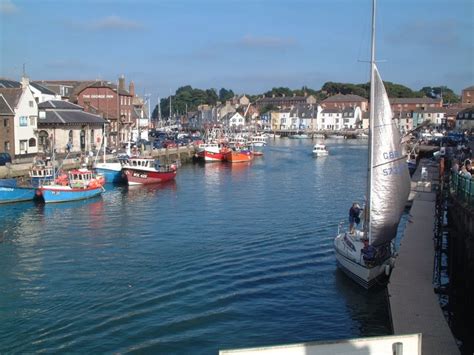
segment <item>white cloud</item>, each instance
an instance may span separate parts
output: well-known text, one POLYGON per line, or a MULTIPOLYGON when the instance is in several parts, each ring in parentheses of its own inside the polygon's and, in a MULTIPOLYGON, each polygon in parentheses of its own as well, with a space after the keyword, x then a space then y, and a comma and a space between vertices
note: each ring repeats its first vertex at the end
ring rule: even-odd
POLYGON ((274 37, 256 36, 252 36, 248 35, 238 40, 237 44, 244 47, 251 48, 275 49, 282 48, 291 47, 296 45, 296 40, 292 38, 274 37))
POLYGON ((18 7, 10 0, 0 0, 0 13, 5 14, 12 14, 17 12, 18 11, 18 7))
POLYGON ((98 20, 90 24, 90 28, 96 30, 111 29, 115 29, 134 30, 142 28, 142 25, 136 22, 124 19, 118 16, 112 15, 98 20))
POLYGON ((67 26, 71 26, 74 28, 78 28, 84 30, 95 31, 118 30, 138 30, 144 27, 143 25, 137 22, 126 19, 115 15, 111 15, 99 19, 86 22, 70 22, 66 23, 67 26))

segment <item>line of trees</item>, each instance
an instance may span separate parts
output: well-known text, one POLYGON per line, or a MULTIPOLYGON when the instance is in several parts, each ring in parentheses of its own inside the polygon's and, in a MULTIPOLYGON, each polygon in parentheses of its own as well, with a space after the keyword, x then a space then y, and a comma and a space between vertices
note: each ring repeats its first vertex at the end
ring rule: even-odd
MULTIPOLYGON (((188 84, 176 90, 175 94, 169 97, 160 100, 161 110, 161 116, 164 118, 170 118, 170 97, 171 99, 171 116, 181 115, 188 112, 197 110, 199 105, 206 104, 214 106, 219 102, 224 102, 234 97, 234 92, 230 89, 222 88, 218 91, 213 88, 205 90, 194 88, 188 84)), ((325 99, 330 96, 338 94, 351 94, 360 96, 368 99, 370 94, 370 83, 358 84, 331 82, 326 82, 320 90, 314 90, 305 86, 300 89, 293 90, 286 87, 275 87, 261 95, 247 95, 250 101, 254 102, 259 98, 263 96, 267 97, 296 96, 313 95, 320 101, 325 99)), ((433 87, 424 87, 418 91, 414 91, 407 87, 402 85, 390 82, 384 82, 389 97, 398 98, 412 98, 423 97, 438 98, 442 97, 444 103, 456 103, 460 102, 460 97, 451 90, 445 86, 433 87)), ((153 109, 152 118, 158 118, 158 105, 153 109)))

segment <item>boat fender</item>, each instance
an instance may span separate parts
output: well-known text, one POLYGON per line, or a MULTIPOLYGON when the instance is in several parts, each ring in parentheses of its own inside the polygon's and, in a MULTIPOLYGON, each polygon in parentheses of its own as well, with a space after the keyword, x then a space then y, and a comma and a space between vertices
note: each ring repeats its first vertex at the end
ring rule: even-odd
POLYGON ((388 275, 389 277, 390 273, 391 266, 387 264, 386 266, 385 264, 385 273, 387 277, 388 275))

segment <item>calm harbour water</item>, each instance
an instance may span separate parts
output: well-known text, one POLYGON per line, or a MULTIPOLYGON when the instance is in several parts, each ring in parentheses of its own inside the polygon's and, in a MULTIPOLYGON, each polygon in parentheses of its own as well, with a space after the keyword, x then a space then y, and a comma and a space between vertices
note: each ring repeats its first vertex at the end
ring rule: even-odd
POLYGON ((219 349, 389 334, 391 330, 384 289, 366 292, 337 270, 333 249, 333 241, 339 221, 347 219, 347 211, 354 200, 362 201, 365 193, 367 141, 326 140, 330 153, 330 157, 314 158, 310 152, 315 141, 278 139, 265 148, 265 156, 256 158, 251 164, 188 164, 181 167, 175 182, 160 185, 128 188, 109 186, 102 197, 86 201, 48 205, 25 203, 0 206, 0 352, 35 352, 216 354, 219 349))

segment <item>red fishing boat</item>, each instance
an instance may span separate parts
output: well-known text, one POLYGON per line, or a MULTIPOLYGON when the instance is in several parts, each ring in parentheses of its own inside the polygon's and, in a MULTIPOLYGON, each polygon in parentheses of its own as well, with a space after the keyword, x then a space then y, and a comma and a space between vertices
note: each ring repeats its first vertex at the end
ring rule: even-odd
POLYGON ((206 162, 219 162, 223 160, 224 160, 224 152, 222 148, 219 144, 215 143, 203 143, 198 146, 196 155, 198 159, 199 159, 206 162))
POLYGON ((122 168, 123 174, 129 186, 130 185, 151 184, 173 180, 177 173, 177 164, 161 165, 158 160, 151 158, 143 158, 133 157, 124 161, 122 168))

